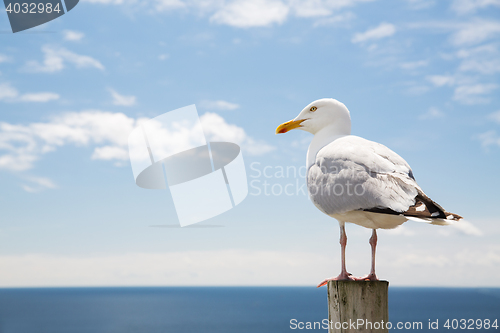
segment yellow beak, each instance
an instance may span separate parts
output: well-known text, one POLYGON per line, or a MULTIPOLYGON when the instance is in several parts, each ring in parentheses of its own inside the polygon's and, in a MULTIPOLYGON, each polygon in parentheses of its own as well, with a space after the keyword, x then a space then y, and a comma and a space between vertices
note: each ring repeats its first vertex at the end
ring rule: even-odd
POLYGON ((292 120, 284 123, 278 126, 276 130, 276 134, 286 133, 287 132, 296 128, 302 127, 300 124, 307 119, 302 119, 300 120, 292 120))

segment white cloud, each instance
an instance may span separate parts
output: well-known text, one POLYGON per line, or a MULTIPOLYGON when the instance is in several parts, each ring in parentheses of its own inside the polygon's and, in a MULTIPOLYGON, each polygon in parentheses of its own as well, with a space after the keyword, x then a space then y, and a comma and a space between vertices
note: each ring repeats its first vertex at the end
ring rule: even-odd
POLYGON ((322 17, 331 15, 335 13, 338 19, 346 14, 338 14, 339 10, 345 8, 354 6, 359 3, 374 1, 375 0, 338 0, 334 1, 328 0, 290 0, 286 3, 290 8, 293 14, 298 17, 322 17))
POLYGON ((56 184, 51 180, 49 178, 41 177, 30 177, 25 179, 30 182, 30 186, 25 184, 21 187, 26 191, 30 193, 36 193, 42 191, 46 189, 53 189, 57 188, 56 184))
MULTIPOLYGON (((301 285, 313 287, 325 277, 333 275, 340 263, 337 256, 326 255, 322 252, 276 251, 255 251, 239 249, 214 250, 153 253, 136 252, 120 254, 84 255, 80 256, 30 253, 18 255, 0 255, 0 264, 3 269, 0 279, 0 287, 95 286, 266 286, 301 285), (284 280, 283 276, 290 277, 284 280)), ((386 243, 377 250, 377 272, 380 277, 390 278, 391 285, 408 286, 497 286, 500 279, 500 249, 498 245, 484 244, 477 242, 467 246, 469 239, 458 246, 456 241, 452 244, 446 243, 438 247, 416 246, 414 242, 390 246, 386 243)), ((354 253, 352 247, 347 269, 356 274, 366 272, 369 262, 368 252, 354 253)), ((389 236, 393 240, 412 232, 408 230, 396 236, 389 236)), ((388 235, 395 233, 392 231, 384 231, 388 235)))
MULTIPOLYGON (((170 10, 179 9, 187 7, 187 1, 175 0, 149 0, 145 1, 129 0, 83 0, 83 1, 94 4, 109 5, 124 5, 133 6, 135 10, 141 7, 153 8, 156 13, 170 10)), ((198 4, 202 7, 204 3, 209 3, 213 1, 201 1, 195 0, 190 2, 194 5, 198 4)))
POLYGON ((468 71, 488 75, 498 73, 500 72, 500 53, 498 50, 496 45, 492 44, 488 44, 486 45, 482 45, 478 47, 467 49, 462 49, 457 52, 457 57, 463 60, 462 61, 458 69, 464 72, 468 71))
POLYGON ((337 15, 318 19, 316 19, 313 26, 315 27, 337 25, 341 23, 346 23, 353 20, 356 17, 354 13, 350 12, 345 13, 337 15))
POLYGON ((478 135, 477 138, 481 142, 482 146, 486 148, 493 145, 494 146, 499 146, 500 148, 500 136, 493 130, 483 133, 478 135))
POLYGON ((169 54, 160 54, 158 57, 159 60, 163 61, 168 59, 169 58, 169 54))
POLYGON ((169 10, 182 8, 187 7, 185 3, 179 0, 157 0, 153 1, 156 3, 155 9, 160 12, 163 11, 169 10))
MULTIPOLYGON (((31 153, 28 148, 28 151, 21 151, 11 154, 0 155, 0 169, 3 169, 13 171, 22 171, 27 170, 32 168, 34 163, 38 160, 38 155, 31 153)), ((0 133, 0 140, 2 140, 2 136, 0 133)), ((0 146, 2 144, 0 141, 0 146)))
POLYGON ((494 249, 482 254, 478 251, 466 254, 466 251, 461 251, 453 255, 447 255, 443 254, 439 255, 429 253, 423 250, 413 252, 409 254, 405 253, 394 253, 395 260, 390 260, 390 266, 398 268, 403 271, 407 268, 413 266, 419 266, 449 269, 451 265, 462 266, 484 266, 497 265, 500 261, 500 256, 496 249, 494 249))
POLYGON ((492 6, 500 7, 500 0, 453 0, 451 8, 459 14, 468 14, 475 13, 479 9, 483 9, 492 6))
POLYGON ((0 101, 5 100, 12 100, 18 97, 19 93, 17 90, 8 83, 0 83, 0 101))
POLYGON ((457 75, 434 75, 426 77, 434 86, 439 87, 447 86, 454 87, 454 92, 453 99, 458 102, 469 105, 476 104, 481 104, 488 103, 490 100, 489 95, 498 88, 498 84, 488 83, 481 83, 477 82, 477 78, 457 75))
POLYGON ((200 103, 201 108, 205 108, 211 110, 234 110, 239 109, 240 105, 226 101, 222 100, 217 100, 213 101, 209 100, 205 100, 200 103))
MULTIPOLYGON (((226 0, 149 0, 141 2, 134 0, 84 0, 90 3, 109 5, 118 5, 133 6, 135 11, 139 8, 146 8, 152 13, 160 13, 165 11, 182 10, 183 12, 194 13, 203 17, 210 17, 211 22, 240 28, 263 27, 284 23, 290 17, 305 17, 309 18, 324 17, 338 13, 341 9, 354 6, 360 3, 375 1, 373 0, 226 0), (154 7, 153 11, 149 10, 154 7)), ((336 23, 345 14, 338 14, 331 21, 336 23)), ((314 25, 318 24, 317 20, 314 25)))
POLYGON ((20 96, 20 100, 26 102, 46 102, 59 99, 61 97, 57 94, 48 92, 44 92, 42 93, 30 93, 24 94, 20 96))
POLYGON ((418 10, 426 9, 431 7, 435 5, 435 1, 433 0, 407 0, 408 3, 411 9, 418 10))
POLYGON ((424 94, 429 91, 429 87, 426 85, 418 83, 413 82, 409 82, 407 85, 408 87, 406 90, 407 93, 411 95, 420 95, 424 94))
POLYGON ((470 84, 474 81, 469 78, 461 76, 453 75, 431 75, 426 77, 427 80, 437 87, 450 86, 454 86, 460 84, 470 84))
POLYGON ((52 255, 48 254, 0 255, 0 265, 4 268, 0 280, 0 287, 24 286, 135 286, 139 285, 150 286, 204 285, 219 286, 264 285, 316 285, 320 276, 327 272, 322 268, 331 261, 329 257, 310 253, 294 252, 231 250, 192 251, 159 253, 130 253, 117 255, 85 256, 52 255), (283 281, 283 276, 290 276, 294 278, 283 281))
POLYGON ((273 24, 282 24, 287 18, 289 11, 289 7, 282 2, 277 0, 236 0, 224 6, 211 16, 210 21, 215 23, 228 25, 241 28, 258 27, 262 27, 269 26, 273 24))
POLYGON ((498 123, 499 125, 500 123, 500 110, 498 111, 497 111, 488 115, 488 119, 492 120, 498 123))
MULTIPOLYGON (((274 147, 268 145, 264 142, 255 140, 246 134, 244 129, 236 125, 227 123, 224 118, 217 114, 213 113, 205 113, 200 118, 200 123, 195 119, 187 119, 182 122, 174 122, 168 125, 156 120, 152 120, 147 123, 147 128, 148 142, 154 149, 154 155, 159 156, 169 156, 204 143, 206 141, 222 141, 233 142, 239 145, 245 154, 256 155, 264 154, 274 149, 274 147), (204 137, 199 135, 204 132, 204 137)), ((148 162, 150 157, 144 154, 140 146, 135 147, 131 146, 130 153, 134 160, 148 162)))
MULTIPOLYGON (((129 159, 128 151, 128 134, 145 119, 140 118, 136 119, 129 117, 122 113, 114 113, 95 110, 66 113, 53 118, 47 122, 33 123, 26 125, 15 125, 0 121, 0 169, 15 171, 25 171, 34 167, 34 163, 47 153, 55 150, 59 147, 70 145, 95 147, 91 158, 95 160, 125 161, 129 159)), ((228 141, 240 144, 245 153, 252 155, 260 155, 275 149, 264 142, 255 140, 247 134, 243 128, 226 122, 221 116, 211 113, 206 113, 200 117, 207 139, 214 141, 228 141)), ((190 128, 185 128, 178 124, 177 132, 170 134, 172 144, 181 145, 183 138, 189 141, 190 128)))
POLYGON ((85 35, 84 33, 76 31, 68 30, 64 30, 63 32, 63 36, 64 40, 69 41, 80 41, 85 35))
POLYGON ((133 128, 135 121, 121 113, 114 113, 98 111, 85 111, 78 113, 68 113, 55 117, 51 121, 43 123, 32 123, 28 125, 14 125, 4 122, 0 122, 0 168, 16 171, 21 171, 33 168, 34 164, 43 154, 55 150, 59 147, 72 144, 79 146, 110 144, 121 147, 126 147, 128 135, 133 128))
POLYGON ((356 33, 352 39, 352 43, 359 43, 364 42, 370 40, 376 40, 394 35, 396 31, 396 27, 392 24, 384 22, 376 27, 368 30, 362 33, 356 33))
POLYGON ((28 185, 22 185, 22 188, 27 192, 32 193, 36 193, 40 191, 35 188, 28 185))
POLYGON ((475 59, 469 59, 462 62, 458 70, 465 71, 471 71, 478 72, 482 74, 494 74, 500 72, 500 58, 493 58, 489 60, 483 60, 483 61, 475 59))
POLYGON ((61 47, 54 47, 46 45, 42 47, 42 51, 44 54, 44 59, 42 65, 37 61, 30 61, 26 63, 25 70, 32 72, 37 72, 52 73, 61 71, 65 68, 65 64, 68 63, 73 65, 78 68, 95 68, 100 70, 104 70, 104 66, 97 60, 89 56, 79 55, 61 47))
POLYGON ((474 225, 466 220, 462 220, 458 222, 451 225, 451 227, 456 229, 462 233, 466 235, 473 236, 482 236, 483 232, 474 225))
POLYGON ((419 61, 409 62, 401 63, 399 66, 403 69, 409 70, 413 70, 419 68, 428 66, 429 62, 425 60, 421 60, 419 61))
POLYGON ((492 76, 500 72, 500 53, 496 42, 487 43, 488 41, 500 37, 500 21, 473 18, 464 22, 430 22, 407 25, 416 28, 433 28, 442 30, 450 33, 449 40, 452 46, 456 47, 456 51, 442 54, 442 58, 450 63, 454 62, 458 65, 455 70, 448 74, 440 75, 430 75, 425 78, 436 87, 453 87, 453 94, 452 99, 457 102, 468 105, 490 103, 492 93, 499 87, 492 76))
POLYGON ((112 103, 115 105, 122 106, 132 106, 136 104, 136 96, 130 95, 131 96, 122 95, 117 92, 113 89, 109 88, 109 90, 111 94, 113 99, 112 103))
POLYGON ((328 16, 331 14, 331 10, 328 5, 328 4, 321 0, 291 0, 290 3, 296 16, 301 17, 309 17, 328 16))
POLYGON ((247 135, 243 128, 227 123, 220 115, 213 113, 205 113, 200 119, 206 136, 209 141, 225 141, 237 143, 242 147, 244 153, 248 153, 251 155, 261 155, 269 152, 275 149, 275 147, 271 146, 264 142, 255 140, 247 135))
POLYGON ((489 98, 485 97, 499 87, 495 84, 472 84, 470 85, 461 85, 456 87, 454 93, 453 99, 458 101, 464 104, 480 104, 489 102, 489 98))
POLYGON ((1 54, 0 55, 0 63, 7 62, 11 60, 11 58, 5 55, 1 54))
POLYGON ((0 83, 0 101, 13 102, 46 102, 59 99, 60 98, 59 94, 48 92, 30 93, 20 94, 18 90, 10 85, 9 83, 0 83))
POLYGON ((451 36, 451 40, 452 44, 458 46, 478 44, 487 40, 495 38, 500 35, 500 21, 495 21, 480 19, 475 19, 463 24, 454 25, 457 31, 451 36))
POLYGON ((453 46, 460 47, 476 45, 490 40, 494 40, 500 36, 500 21, 480 18, 472 18, 472 19, 456 21, 429 21, 425 22, 409 23, 405 26, 409 28, 418 29, 427 29, 434 32, 438 31, 451 33, 449 40, 453 46))
POLYGON ((445 117, 445 114, 440 110, 434 107, 432 107, 425 113, 420 115, 419 118, 421 120, 425 120, 436 119, 445 117))
POLYGON ((273 146, 269 145, 263 141, 261 140, 254 140, 253 138, 249 137, 242 143, 242 147, 244 150, 244 152, 249 154, 250 155, 262 155, 270 152, 275 150, 276 148, 273 146))
POLYGON ((126 147, 114 146, 105 146, 101 147, 96 147, 91 157, 91 159, 98 160, 127 160, 129 157, 129 153, 127 148, 126 147))

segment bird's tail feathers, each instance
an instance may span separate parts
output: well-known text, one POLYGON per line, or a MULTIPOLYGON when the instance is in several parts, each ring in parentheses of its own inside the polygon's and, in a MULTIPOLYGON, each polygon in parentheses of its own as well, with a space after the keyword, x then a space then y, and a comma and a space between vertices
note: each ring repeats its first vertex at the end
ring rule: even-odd
POLYGON ((421 218, 410 216, 404 216, 409 220, 419 222, 427 223, 429 224, 445 226, 446 225, 453 225, 453 223, 459 220, 452 220, 437 218, 421 218))
POLYGON ((420 219, 425 220, 430 223, 434 224, 443 225, 448 225, 460 220, 463 219, 460 215, 448 212, 442 207, 437 203, 431 199, 420 189, 418 189, 418 194, 415 199, 415 204, 411 207, 405 212, 403 214, 408 217, 412 217, 420 219))

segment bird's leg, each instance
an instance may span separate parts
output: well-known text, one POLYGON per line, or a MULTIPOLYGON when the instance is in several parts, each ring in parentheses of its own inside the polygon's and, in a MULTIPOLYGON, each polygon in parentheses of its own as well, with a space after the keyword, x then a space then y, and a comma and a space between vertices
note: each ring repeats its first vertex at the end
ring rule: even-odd
POLYGON ((346 268, 345 251, 347 243, 347 238, 344 225, 342 225, 340 229, 340 233, 341 233, 340 237, 341 253, 341 272, 338 278, 343 279, 348 279, 351 274, 347 272, 346 268))
POLYGON ((340 226, 340 234, 341 256, 341 272, 339 276, 332 278, 326 279, 323 281, 317 286, 318 288, 328 283, 328 281, 343 280, 354 280, 350 273, 348 273, 346 269, 345 252, 346 247, 347 243, 347 238, 344 225, 343 222, 340 226))
POLYGON ((370 238, 369 242, 371 246, 372 252, 371 265, 371 269, 370 274, 364 277, 360 278, 356 278, 356 280, 361 281, 378 281, 378 279, 375 273, 375 257, 377 241, 377 236, 376 229, 373 229, 371 238, 370 238))
POLYGON ((370 272, 369 276, 374 278, 375 280, 379 280, 378 279, 375 273, 375 263, 376 247, 378 238, 377 236, 376 229, 373 229, 371 238, 370 238, 369 242, 371 246, 372 250, 372 251, 371 272, 370 272))

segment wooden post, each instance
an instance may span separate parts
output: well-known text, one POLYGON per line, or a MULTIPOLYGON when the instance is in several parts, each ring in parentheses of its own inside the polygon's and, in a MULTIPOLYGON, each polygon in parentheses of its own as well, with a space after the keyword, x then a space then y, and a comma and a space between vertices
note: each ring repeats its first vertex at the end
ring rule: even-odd
POLYGON ((328 281, 328 288, 329 320, 329 333, 362 332, 378 332, 376 333, 388 332, 386 325, 388 321, 388 281, 328 281))

